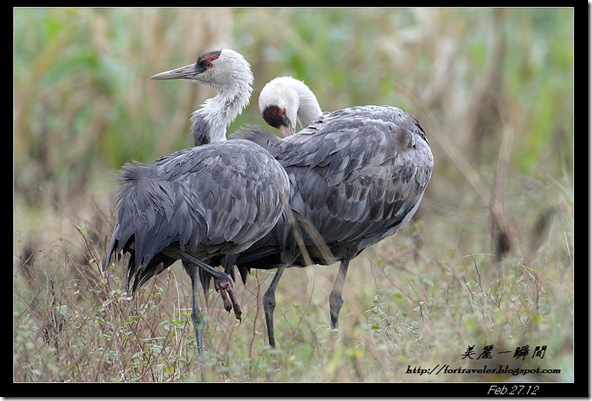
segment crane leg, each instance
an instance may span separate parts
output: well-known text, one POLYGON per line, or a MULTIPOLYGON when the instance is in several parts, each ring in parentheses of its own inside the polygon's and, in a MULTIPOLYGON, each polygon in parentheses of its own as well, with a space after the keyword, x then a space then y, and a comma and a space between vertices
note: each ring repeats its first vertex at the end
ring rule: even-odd
POLYGON ((236 293, 233 289, 231 281, 215 279, 216 287, 220 292, 220 294, 223 300, 224 307, 227 312, 230 312, 230 310, 234 310, 235 317, 240 321, 242 321, 242 311, 239 303, 236 297, 236 293))
MULTIPOLYGON (((219 292, 223 302, 224 308, 227 312, 234 310, 235 317, 240 321, 242 321, 242 311, 232 284, 230 280, 226 280, 214 279, 215 289, 219 292)), ((222 259, 222 266, 225 273, 230 277, 234 278, 234 264, 238 256, 237 254, 227 254, 222 259)))
POLYGON ((345 280, 349 264, 349 260, 341 260, 340 267, 334 285, 329 298, 330 304, 330 308, 331 328, 334 330, 338 329, 338 322, 340 310, 343 304, 342 293, 345 280))
MULTIPOLYGON (((217 271, 217 270, 208 264, 185 251, 174 247, 169 247, 164 250, 166 254, 180 259, 185 262, 204 270, 211 274, 219 284, 219 288, 223 288, 228 294, 237 319, 241 320, 241 314, 242 314, 233 286, 231 277, 229 273, 217 271), (223 283, 221 287, 219 283, 223 283)), ((195 274, 190 276, 193 280, 198 278, 195 274)), ((233 263, 236 258, 230 259, 228 263, 233 263)), ((231 267, 225 270, 231 271, 232 264, 231 267)), ((227 307, 226 301, 224 307, 227 307)))
POLYGON ((224 272, 217 271, 217 270, 203 261, 199 259, 187 252, 183 250, 173 247, 167 247, 162 251, 167 255, 195 265, 200 268, 210 273, 214 277, 222 280, 226 280, 231 281, 230 275, 224 272))
POLYGON ((214 280, 215 285, 215 289, 219 292, 223 302, 223 306, 226 311, 229 312, 232 310, 232 305, 228 297, 228 294, 225 288, 225 283, 218 279, 214 280))
POLYGON ((191 318, 194 326, 195 334, 196 341, 198 349, 198 353, 201 354, 204 352, 204 333, 205 321, 202 313, 199 306, 198 293, 197 287, 198 277, 198 268, 193 264, 186 264, 186 270, 190 276, 191 280, 192 294, 193 299, 192 302, 192 309, 191 318))
POLYGON ((265 293, 263 297, 263 304, 268 334, 269 343, 272 348, 275 348, 274 326, 273 321, 273 315, 275 308, 276 304, 275 299, 275 291, 285 268, 283 267, 279 267, 269 287, 265 293))

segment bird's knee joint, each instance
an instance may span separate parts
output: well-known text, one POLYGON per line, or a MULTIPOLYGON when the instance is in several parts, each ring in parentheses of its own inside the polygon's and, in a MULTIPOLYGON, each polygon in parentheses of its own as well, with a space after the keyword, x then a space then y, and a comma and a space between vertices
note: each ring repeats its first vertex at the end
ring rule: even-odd
POLYGON ((263 298, 263 302, 265 307, 269 309, 275 309, 276 304, 275 297, 266 295, 263 298))

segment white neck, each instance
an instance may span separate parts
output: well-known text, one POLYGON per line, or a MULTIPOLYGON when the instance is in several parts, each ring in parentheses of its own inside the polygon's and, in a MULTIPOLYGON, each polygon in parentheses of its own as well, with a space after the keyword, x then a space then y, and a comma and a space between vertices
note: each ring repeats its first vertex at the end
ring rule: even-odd
POLYGON ((249 85, 245 85, 233 92, 219 92, 217 96, 206 100, 199 109, 193 112, 191 118, 191 129, 194 139, 194 143, 196 146, 207 143, 218 142, 226 140, 226 132, 228 127, 244 109, 248 105, 250 96, 252 89, 249 85))
POLYGON ((227 128, 245 108, 249 102, 252 92, 253 75, 249 65, 240 54, 228 49, 223 49, 218 59, 213 61, 214 67, 200 76, 199 80, 195 80, 194 82, 212 87, 219 92, 216 96, 206 100, 198 110, 194 111, 191 117, 191 130, 196 146, 207 143, 225 141, 227 128))
POLYGON ((315 95, 308 87, 304 85, 305 88, 297 87, 298 97, 299 101, 298 104, 297 119, 303 129, 313 123, 317 118, 323 114, 323 113, 315 95))

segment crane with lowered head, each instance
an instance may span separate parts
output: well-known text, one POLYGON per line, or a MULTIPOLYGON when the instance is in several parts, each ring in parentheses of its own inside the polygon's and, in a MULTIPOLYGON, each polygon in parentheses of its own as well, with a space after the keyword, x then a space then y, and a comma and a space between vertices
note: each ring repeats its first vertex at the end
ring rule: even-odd
POLYGON ((286 267, 293 266, 305 267, 314 264, 328 265, 339 261, 339 270, 329 299, 331 328, 338 329, 339 313, 343 304, 342 292, 350 261, 368 247, 392 235, 406 225, 417 212, 433 171, 434 161, 428 140, 422 127, 416 119, 398 107, 370 105, 350 107, 328 113, 323 113, 312 91, 302 82, 291 77, 281 77, 273 80, 262 89, 259 99, 259 106, 265 121, 283 134, 281 138, 258 127, 246 127, 234 133, 232 137, 252 140, 268 150, 286 170, 292 185, 290 204, 296 227, 285 228, 291 223, 283 219, 265 236, 239 255, 235 262, 244 282, 251 268, 278 269, 263 299, 270 346, 275 347, 273 316, 275 305, 275 290, 286 267), (296 244, 299 239, 304 241, 305 253, 296 244), (296 119, 304 127, 295 133, 296 119), (318 232, 322 241, 308 234, 318 232), (302 239, 293 234, 303 232, 302 239), (310 225, 314 230, 302 226, 310 225))

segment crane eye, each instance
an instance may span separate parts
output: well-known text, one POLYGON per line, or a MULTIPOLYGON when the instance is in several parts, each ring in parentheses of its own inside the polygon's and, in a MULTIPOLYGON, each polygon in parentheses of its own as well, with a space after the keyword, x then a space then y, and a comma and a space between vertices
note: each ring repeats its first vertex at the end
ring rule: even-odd
POLYGON ((207 61, 205 62, 203 63, 205 64, 203 64, 206 69, 210 69, 213 65, 211 62, 207 61))

